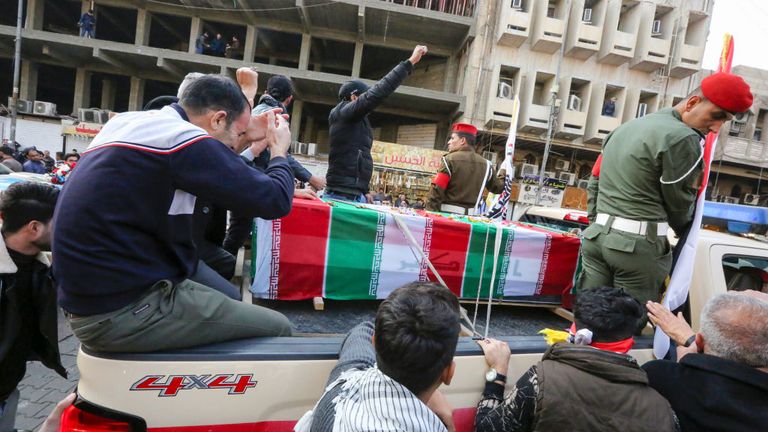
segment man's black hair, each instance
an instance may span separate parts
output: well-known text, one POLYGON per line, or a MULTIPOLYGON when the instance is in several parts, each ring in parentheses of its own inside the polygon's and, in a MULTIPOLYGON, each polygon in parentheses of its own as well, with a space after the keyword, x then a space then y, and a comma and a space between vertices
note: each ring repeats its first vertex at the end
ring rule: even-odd
POLYGON ((435 384, 443 371, 453 360, 460 330, 458 299, 451 291, 433 282, 412 282, 394 290, 380 306, 377 313, 374 333, 376 356, 379 369, 388 376, 403 385, 417 396, 435 384))
POLYGON ((0 152, 9 156, 14 156, 14 151, 11 147, 7 145, 2 145, 4 146, 0 146, 0 152))
POLYGON ((466 140, 468 145, 474 146, 476 142, 476 135, 464 132, 453 132, 456 133, 458 137, 467 139, 466 140))
POLYGON ((289 97, 293 95, 294 92, 292 82, 289 78, 283 75, 274 75, 267 81, 267 93, 276 100, 282 103, 289 97))
POLYGON ((159 96, 151 100, 143 107, 142 111, 158 110, 166 106, 179 101, 177 97, 169 95, 162 95, 164 96, 159 96))
POLYGON ((227 127, 236 119, 241 116, 244 111, 249 110, 250 105, 239 86, 232 79, 218 75, 209 74, 198 78, 192 82, 184 89, 179 101, 184 110, 193 115, 200 115, 210 111, 226 111, 226 121, 227 127))
POLYGON ((643 313, 643 308, 636 299, 621 289, 605 286, 584 290, 578 293, 574 308, 574 318, 578 329, 587 328, 593 332, 592 340, 596 342, 613 342, 625 339, 632 336, 637 327, 643 313))
POLYGON ((14 234, 31 221, 38 221, 42 223, 48 223, 52 217, 58 196, 59 190, 51 185, 37 182, 19 182, 11 185, 3 192, 0 201, 0 212, 2 216, 2 233, 14 234))
POLYGON ((66 161, 66 160, 71 157, 75 157, 79 160, 81 157, 82 156, 78 153, 68 153, 62 158, 66 161))

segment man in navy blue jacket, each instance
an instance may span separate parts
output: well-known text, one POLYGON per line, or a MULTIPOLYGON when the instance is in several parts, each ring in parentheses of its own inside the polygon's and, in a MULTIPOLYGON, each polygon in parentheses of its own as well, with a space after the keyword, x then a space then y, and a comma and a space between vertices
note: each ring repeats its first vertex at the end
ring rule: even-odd
POLYGON ((177 103, 155 111, 122 113, 109 121, 90 145, 63 188, 54 218, 53 252, 56 257, 53 269, 61 304, 76 336, 90 349, 103 351, 138 352, 177 348, 246 337, 291 335, 290 322, 279 312, 238 302, 206 286, 188 280, 198 263, 192 233, 192 216, 197 198, 253 217, 280 218, 290 211, 294 188, 292 172, 286 160, 291 137, 285 119, 271 111, 251 118, 250 106, 237 84, 226 77, 207 75, 191 83, 177 103), (265 140, 273 158, 264 174, 249 167, 237 156, 250 142, 265 140))

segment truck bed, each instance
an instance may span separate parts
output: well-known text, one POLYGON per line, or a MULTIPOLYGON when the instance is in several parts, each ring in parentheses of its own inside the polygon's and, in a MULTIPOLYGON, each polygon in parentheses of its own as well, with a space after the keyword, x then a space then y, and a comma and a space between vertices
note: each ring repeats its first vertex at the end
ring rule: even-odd
MULTIPOLYGON (((259 300, 254 303, 282 312, 293 323, 295 332, 302 334, 342 335, 359 323, 365 321, 374 321, 377 308, 382 301, 343 301, 325 300, 325 311, 315 311, 311 301, 275 301, 259 300)), ((488 335, 492 337, 515 336, 534 336, 543 328, 563 329, 570 326, 570 322, 556 315, 546 308, 499 305, 492 305, 491 325, 488 335)), ((479 333, 484 334, 487 307, 480 304, 477 314, 476 329, 479 333)), ((471 303, 462 304, 471 320, 474 314, 475 305, 471 303)))

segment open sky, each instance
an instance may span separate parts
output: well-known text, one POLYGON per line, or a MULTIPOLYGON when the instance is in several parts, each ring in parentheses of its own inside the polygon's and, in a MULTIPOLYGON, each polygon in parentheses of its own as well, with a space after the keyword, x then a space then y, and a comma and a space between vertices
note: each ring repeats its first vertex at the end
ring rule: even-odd
POLYGON ((723 42, 724 33, 731 33, 734 38, 734 56, 733 65, 744 65, 768 70, 768 53, 764 48, 768 40, 768 0, 715 0, 715 4, 708 38, 702 65, 706 69, 716 69, 723 42))

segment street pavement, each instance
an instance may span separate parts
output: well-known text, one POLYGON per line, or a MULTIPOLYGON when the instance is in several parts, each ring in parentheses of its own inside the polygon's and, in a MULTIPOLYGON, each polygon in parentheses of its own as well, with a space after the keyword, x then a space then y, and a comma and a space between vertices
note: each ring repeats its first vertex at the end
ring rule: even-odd
POLYGON ((59 347, 61 351, 61 360, 68 373, 68 378, 64 379, 55 372, 38 362, 28 362, 26 374, 23 380, 19 385, 21 395, 16 418, 16 429, 36 430, 41 425, 57 403, 73 391, 79 378, 79 372, 76 365, 76 359, 79 342, 72 333, 63 315, 59 312, 58 322, 59 330, 59 347))

